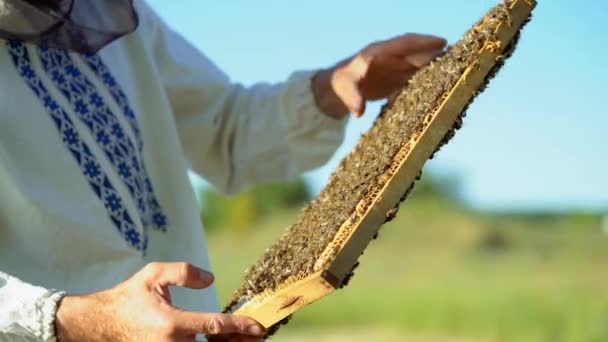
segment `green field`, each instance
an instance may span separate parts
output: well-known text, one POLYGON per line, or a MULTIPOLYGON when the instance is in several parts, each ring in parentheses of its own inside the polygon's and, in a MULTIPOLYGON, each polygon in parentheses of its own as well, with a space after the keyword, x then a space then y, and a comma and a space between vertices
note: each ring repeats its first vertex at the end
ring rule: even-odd
MULTIPOLYGON (((275 337, 276 341, 498 341, 552 341, 594 342, 608 341, 608 235, 601 232, 599 216, 581 214, 561 215, 499 215, 477 212, 461 208, 448 201, 430 197, 410 199, 402 208, 397 219, 382 228, 380 238, 372 243, 361 260, 361 265, 348 287, 297 313, 291 323, 275 337)), ((211 254, 221 298, 225 302, 234 288, 239 285, 244 271, 295 218, 298 210, 289 210, 266 217, 248 232, 235 233, 228 229, 218 229, 209 236, 211 254)))

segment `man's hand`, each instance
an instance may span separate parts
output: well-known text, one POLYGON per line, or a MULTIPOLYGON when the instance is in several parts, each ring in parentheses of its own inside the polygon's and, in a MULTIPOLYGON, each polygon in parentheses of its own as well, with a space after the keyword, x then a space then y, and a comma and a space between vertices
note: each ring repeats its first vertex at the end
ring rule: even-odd
POLYGON ((313 79, 312 86, 316 103, 325 114, 335 118, 341 118, 352 112, 359 118, 365 110, 366 101, 386 98, 405 85, 417 70, 427 64, 446 47, 446 40, 435 36, 412 34, 407 34, 389 40, 377 42, 370 45, 353 57, 342 62, 331 68, 320 71, 313 79))
POLYGON ((224 335, 229 341, 259 341, 264 332, 263 328, 255 321, 247 317, 224 314, 201 313, 184 311, 172 306, 169 286, 180 286, 196 289, 208 288, 213 282, 213 275, 186 263, 151 263, 126 281, 111 289, 83 296, 66 296, 61 302, 56 315, 56 333, 59 341, 196 341, 196 334, 224 335))

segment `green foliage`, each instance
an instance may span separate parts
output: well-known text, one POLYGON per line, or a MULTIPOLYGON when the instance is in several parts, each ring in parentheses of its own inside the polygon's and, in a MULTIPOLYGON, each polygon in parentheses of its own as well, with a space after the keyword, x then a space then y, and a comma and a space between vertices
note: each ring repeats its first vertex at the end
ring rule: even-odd
POLYGON ((246 233, 259 221, 276 210, 282 210, 302 205, 310 199, 309 192, 304 180, 300 179, 294 182, 275 184, 261 185, 255 186, 235 196, 224 196, 219 194, 213 189, 208 187, 201 190, 202 209, 201 217, 208 232, 216 230, 220 227, 242 233, 246 233))
MULTIPOLYGON (((273 212, 301 206, 310 200, 310 195, 308 187, 303 178, 293 182, 261 185, 255 186, 235 196, 223 196, 210 187, 203 188, 200 195, 202 203, 201 217, 208 232, 214 232, 219 227, 245 233, 249 232, 251 227, 273 212)), ((459 195, 459 179, 453 175, 439 176, 430 172, 426 172, 416 184, 414 191, 410 197, 415 198, 432 198, 444 202, 448 202, 456 205, 460 202, 459 195)))
POLYGON ((440 175, 429 171, 425 168, 420 180, 417 181, 413 191, 412 196, 429 198, 432 197, 449 201, 456 203, 461 201, 461 193, 460 178, 453 174, 446 174, 440 175))
MULTIPOLYGON (((519 215, 482 213, 467 210, 432 196, 420 195, 409 198, 403 205, 396 219, 381 229, 379 238, 370 244, 350 285, 346 288, 296 313, 292 322, 277 335, 277 341, 434 341, 459 342, 468 341, 593 342, 608 341, 608 293, 605 289, 608 278, 608 238, 601 232, 599 216, 565 214, 519 215)), ((252 264, 297 216, 297 209, 275 211, 256 227, 256 235, 244 236, 225 230, 210 237, 209 244, 220 294, 224 302, 242 280, 243 270, 252 264)))
MULTIPOLYGON (((314 340, 323 341, 494 341, 552 341, 593 342, 608 341, 608 295, 604 287, 608 280, 608 238, 602 233, 600 216, 586 213, 557 214, 548 212, 506 213, 497 214, 476 212, 460 204, 458 178, 426 172, 410 197, 402 206, 396 219, 382 228, 379 239, 373 241, 360 260, 361 264, 348 287, 298 312, 290 324, 279 333, 277 340, 294 342, 314 340)), ((208 238, 217 285, 224 302, 242 280, 243 270, 255 262, 263 252, 297 218, 298 208, 309 199, 306 184, 301 180, 296 183, 255 187, 236 197, 226 198, 206 188, 203 193, 205 225, 218 231, 208 238), (241 234, 251 229, 255 234, 241 234)))

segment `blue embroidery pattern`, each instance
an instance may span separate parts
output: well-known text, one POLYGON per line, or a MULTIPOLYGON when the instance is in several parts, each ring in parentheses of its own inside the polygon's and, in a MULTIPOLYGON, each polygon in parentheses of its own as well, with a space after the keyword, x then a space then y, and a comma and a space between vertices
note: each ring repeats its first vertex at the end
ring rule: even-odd
MULTIPOLYGON (((134 134, 140 155, 143 153, 143 142, 135 114, 131 108, 127 97, 115 79, 106 65, 98 55, 89 55, 84 57, 90 69, 94 71, 98 78, 101 79, 115 101, 121 108, 134 134)), ((153 221, 157 227, 164 231, 166 230, 167 222, 166 216, 162 212, 160 205, 154 195, 154 191, 152 183, 147 176, 145 176, 144 183, 147 192, 147 202, 152 212, 152 216, 153 221)), ((148 174, 145 169, 145 164, 142 160, 142 167, 144 174, 148 174)))
POLYGON ((62 107, 56 102, 32 67, 29 54, 24 44, 17 41, 7 41, 7 47, 16 68, 23 79, 40 100, 50 115, 61 137, 64 144, 82 170, 87 181, 98 198, 102 201, 111 220, 125 241, 136 250, 145 252, 148 241, 146 234, 140 234, 117 192, 88 146, 80 137, 72 121, 62 107))
MULTIPOLYGON (((167 221, 153 192, 153 188, 146 171, 143 161, 140 157, 143 145, 134 114, 128 105, 124 93, 120 104, 136 136, 138 147, 137 151, 129 137, 125 133, 118 119, 112 111, 104 102, 93 84, 76 66, 70 55, 63 50, 39 47, 38 51, 44 69, 55 85, 72 105, 74 111, 85 125, 87 126, 135 201, 142 224, 146 231, 150 225, 165 232, 167 221)), ((115 89, 111 94, 116 97, 123 90, 117 91, 119 85, 114 80, 111 87, 115 89)), ((106 84, 110 81, 107 76, 103 80, 106 84)))

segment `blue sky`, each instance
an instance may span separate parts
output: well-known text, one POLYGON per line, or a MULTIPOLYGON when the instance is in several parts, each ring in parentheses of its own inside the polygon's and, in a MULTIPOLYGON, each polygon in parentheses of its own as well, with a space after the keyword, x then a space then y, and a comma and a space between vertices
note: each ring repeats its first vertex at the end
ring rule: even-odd
MULTIPOLYGON (((520 209, 574 209, 608 211, 608 113, 604 101, 608 95, 606 59, 608 55, 608 0, 540 0, 533 20, 526 29, 518 50, 486 92, 481 95, 470 109, 463 128, 429 165, 432 171, 457 175, 461 179, 463 195, 473 206, 497 210, 520 209)), ((259 81, 277 82, 285 79, 292 71, 328 66, 353 53, 371 42, 409 32, 431 33, 442 36, 453 42, 498 0, 426 0, 323 1, 235 0, 148 0, 170 25, 198 47, 236 81, 249 84, 259 81)), ((337 163, 353 146, 362 132, 370 126, 380 104, 369 106, 364 119, 350 121, 346 141, 328 165, 307 175, 316 189, 321 187, 337 163)))

